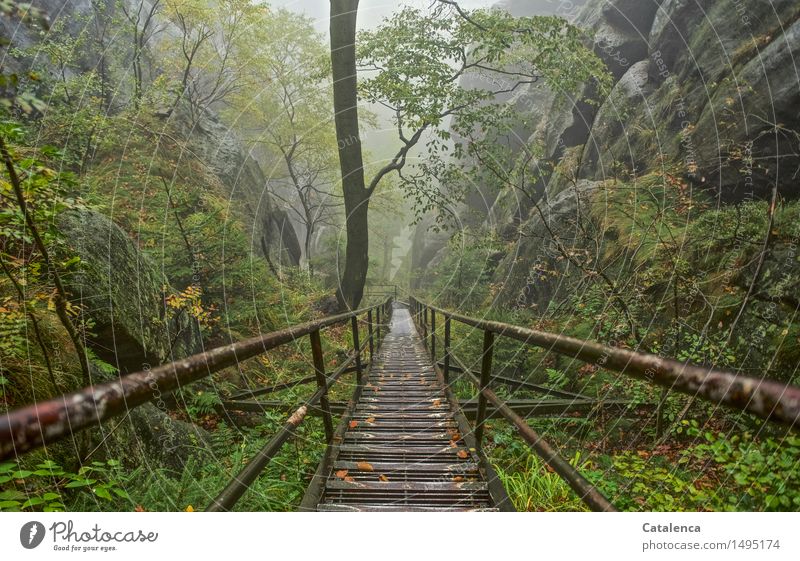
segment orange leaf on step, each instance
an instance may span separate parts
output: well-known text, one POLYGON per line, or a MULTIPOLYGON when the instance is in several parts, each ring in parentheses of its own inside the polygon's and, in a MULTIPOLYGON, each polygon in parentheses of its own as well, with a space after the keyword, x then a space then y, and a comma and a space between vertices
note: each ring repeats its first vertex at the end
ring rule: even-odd
POLYGON ((465 479, 461 476, 455 476, 453 479, 454 482, 461 482, 465 479))
POLYGON ((339 479, 344 479, 347 477, 348 471, 349 470, 339 470, 335 472, 336 477, 341 478, 339 479))
POLYGON ((350 483, 354 483, 355 481, 352 477, 348 476, 346 476, 345 478, 344 476, 344 481, 350 483))
POLYGON ((364 421, 370 424, 373 424, 375 421, 375 417, 369 417, 364 421))
POLYGON ((370 463, 361 461, 363 462, 357 462, 357 469, 361 470, 362 471, 374 471, 373 467, 370 463))
POLYGON ((465 450, 461 449, 457 454, 458 457, 462 459, 466 459, 469 457, 469 453, 465 450))
POLYGON ((356 428, 358 425, 359 424, 357 420, 351 420, 349 423, 349 428, 352 429, 356 428))
POLYGON ((389 478, 383 474, 382 473, 379 477, 379 480, 382 482, 389 482, 389 478))
POLYGON ((433 402, 434 407, 440 407, 441 405, 441 400, 439 399, 435 399, 433 402))

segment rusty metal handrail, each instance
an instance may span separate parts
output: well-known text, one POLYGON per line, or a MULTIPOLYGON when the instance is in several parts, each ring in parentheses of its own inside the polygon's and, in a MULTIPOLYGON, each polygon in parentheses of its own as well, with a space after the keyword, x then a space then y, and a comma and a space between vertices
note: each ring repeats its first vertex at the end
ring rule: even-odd
POLYGON ((304 420, 309 410, 317 404, 325 395, 328 389, 346 372, 351 371, 350 367, 371 342, 369 335, 359 347, 358 351, 349 357, 325 382, 303 405, 294 411, 281 428, 272 438, 245 466, 228 484, 225 488, 206 509, 207 512, 217 512, 230 510, 262 472, 270 461, 288 439, 294 435, 295 430, 304 420))
POLYGON ((507 337, 587 362, 593 362, 607 368, 692 395, 698 395, 707 400, 753 413, 769 420, 797 428, 800 423, 800 388, 770 380, 761 380, 668 359, 649 354, 625 350, 555 334, 523 328, 499 322, 475 319, 432 306, 411 298, 412 316, 420 329, 437 369, 435 319, 436 313, 442 314, 445 320, 443 378, 448 381, 451 360, 456 362, 457 366, 479 390, 478 411, 474 433, 478 450, 481 445, 487 401, 492 403, 500 414, 515 426, 522 437, 550 468, 573 488, 584 503, 594 510, 609 511, 616 510, 612 503, 532 429, 525 420, 505 404, 489 386, 491 379, 491 366, 495 334, 507 337), (451 351, 451 325, 452 319, 484 331, 484 338, 480 379, 451 351), (428 333, 428 313, 432 331, 428 333))
POLYGON ((571 337, 529 329, 498 322, 471 318, 414 300, 418 304, 461 323, 513 339, 586 362, 600 365, 604 368, 637 378, 721 405, 728 406, 795 429, 800 428, 800 387, 771 380, 745 376, 708 367, 679 361, 651 354, 613 347, 571 337))
MULTIPOLYGON (((490 388, 486 387, 481 390, 481 394, 494 405, 498 412, 508 421, 517 427, 519 434, 544 461, 549 466, 574 490, 582 501, 595 511, 617 511, 610 501, 575 468, 533 429, 526 423, 524 418, 515 412, 490 388)), ((451 352, 451 358, 463 368, 466 375, 471 382, 479 388, 481 387, 480 379, 471 372, 457 356, 451 352)))
POLYGON ((208 376, 220 370, 317 331, 353 319, 371 310, 388 306, 391 298, 380 304, 320 319, 220 347, 167 364, 124 376, 115 381, 91 386, 72 393, 17 409, 0 417, 0 460, 11 458, 95 425, 145 403, 159 399, 161 395, 208 376))

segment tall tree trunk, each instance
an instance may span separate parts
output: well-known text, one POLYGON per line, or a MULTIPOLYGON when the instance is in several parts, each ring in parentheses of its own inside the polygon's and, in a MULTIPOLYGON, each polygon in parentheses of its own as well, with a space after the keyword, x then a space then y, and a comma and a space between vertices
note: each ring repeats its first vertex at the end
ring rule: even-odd
POLYGON ((368 213, 369 195, 365 185, 357 106, 357 80, 355 42, 357 13, 359 0, 330 0, 331 11, 330 18, 331 53, 335 122, 346 216, 347 243, 344 269, 337 291, 337 300, 342 308, 354 308, 359 305, 363 295, 368 267, 368 213))
POLYGON ((309 218, 308 214, 306 214, 307 221, 306 225, 304 249, 305 262, 309 277, 313 277, 313 270, 311 260, 311 249, 314 230, 313 218, 309 218))

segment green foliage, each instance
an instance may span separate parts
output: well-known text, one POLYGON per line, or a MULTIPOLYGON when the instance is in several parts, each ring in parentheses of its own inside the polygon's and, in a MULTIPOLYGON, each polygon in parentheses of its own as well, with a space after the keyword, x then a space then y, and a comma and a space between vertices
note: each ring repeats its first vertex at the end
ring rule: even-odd
POLYGON ((663 459, 647 454, 641 455, 634 451, 626 451, 613 456, 610 467, 606 470, 591 470, 584 473, 621 510, 672 511, 712 509, 717 497, 715 489, 702 489, 691 474, 678 469, 663 459))
MULTIPOLYGON (((221 422, 213 436, 213 457, 201 454, 189 460, 178 474, 161 469, 135 469, 131 475, 131 482, 128 488, 133 502, 148 511, 181 511, 190 506, 194 509, 204 508, 230 481, 286 420, 281 413, 268 412, 259 426, 249 429, 234 429, 221 422)), ((308 419, 298 429, 294 443, 287 443, 271 461, 234 508, 238 511, 291 511, 297 508, 324 449, 324 432, 319 419, 308 419)))
POLYGON ((500 242, 494 237, 478 235, 467 229, 455 233, 448 242, 449 249, 444 259, 433 274, 434 278, 428 290, 434 295, 440 305, 464 311, 474 310, 484 303, 491 291, 490 280, 496 264, 496 255, 500 242))
POLYGON ((681 459, 682 463, 699 462, 715 464, 725 475, 724 483, 733 487, 738 491, 728 497, 729 508, 740 510, 767 510, 796 511, 800 509, 800 474, 797 469, 800 459, 800 438, 790 434, 780 439, 769 437, 755 441, 751 433, 726 435, 709 431, 701 431, 696 421, 684 422, 687 435, 701 438, 703 442, 687 450, 681 459))
POLYGON ((218 394, 214 391, 204 391, 200 390, 195 392, 190 392, 191 400, 187 409, 187 411, 191 417, 194 417, 211 414, 215 412, 217 406, 221 405, 221 400, 218 394))
MULTIPOLYGON (((30 72, 26 75, 21 75, 15 72, 0 71, 0 116, 9 113, 19 113, 23 115, 30 115, 34 113, 44 111, 48 105, 42 100, 27 86, 26 82, 36 82, 40 77, 34 72, 30 72)), ((25 25, 34 28, 38 27, 46 29, 49 24, 46 15, 41 9, 26 2, 19 2, 15 0, 0 0, 0 13, 5 17, 20 19, 25 25)), ((0 49, 8 46, 9 42, 7 38, 0 36, 0 49)))
MULTIPOLYGON (((566 482, 559 476, 553 472, 548 470, 541 459, 531 453, 516 469, 507 471, 499 463, 494 466, 517 511, 536 511, 540 512, 563 511, 583 511, 587 509, 566 482)), ((570 461, 572 466, 582 470, 588 462, 582 462, 578 453, 570 461)))
POLYGON ((59 512, 67 509, 66 503, 83 502, 95 502, 101 510, 100 503, 105 503, 110 509, 115 510, 129 501, 129 497, 125 487, 128 477, 117 460, 95 461, 79 468, 77 472, 69 472, 52 460, 46 460, 30 469, 22 468, 18 462, 8 462, 0 465, 0 511, 32 511, 59 512))
MULTIPOLYGON (((587 509, 574 492, 563 479, 547 467, 544 463, 517 434, 510 425, 494 421, 489 428, 486 451, 505 488, 518 511, 582 511, 587 509)), ((580 470, 589 468, 591 464, 576 452, 570 459, 570 464, 580 470)))
POLYGON ((445 221, 451 217, 448 205, 449 199, 462 197, 467 187, 477 178, 463 172, 464 155, 489 160, 505 161, 510 158, 506 136, 518 123, 520 115, 505 104, 493 102, 496 95, 512 93, 542 78, 555 91, 571 94, 584 82, 595 79, 601 92, 610 90, 611 79, 602 61, 585 44, 582 32, 562 18, 551 16, 516 18, 502 10, 473 10, 466 19, 451 6, 439 5, 430 12, 405 6, 374 30, 362 32, 358 37, 357 56, 362 68, 376 71, 359 84, 364 100, 381 105, 392 111, 401 146, 394 158, 372 181, 372 187, 387 173, 404 168, 409 149, 423 141, 426 155, 416 163, 414 173, 401 175, 400 179, 418 215, 437 208, 436 220, 445 221), (464 78, 483 87, 462 87, 464 78), (447 197, 440 187, 441 183, 448 185, 447 197))

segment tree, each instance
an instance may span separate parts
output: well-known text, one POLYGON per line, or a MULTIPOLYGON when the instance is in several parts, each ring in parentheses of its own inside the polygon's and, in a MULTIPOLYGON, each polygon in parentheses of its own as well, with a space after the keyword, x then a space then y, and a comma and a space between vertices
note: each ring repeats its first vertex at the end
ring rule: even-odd
POLYGON ((442 2, 429 12, 406 7, 372 31, 360 34, 357 54, 355 44, 356 0, 331 0, 331 47, 337 134, 347 223, 347 245, 344 271, 338 292, 340 304, 355 307, 361 301, 368 263, 368 210, 370 198, 384 177, 396 172, 420 212, 442 207, 448 202, 438 184, 441 179, 457 180, 461 174, 460 162, 469 144, 465 141, 477 131, 494 135, 511 129, 516 116, 502 104, 493 102, 498 95, 511 93, 542 78, 556 91, 573 92, 583 82, 596 78, 603 91, 610 85, 603 62, 584 44, 582 32, 562 18, 551 16, 516 18, 501 10, 463 11, 455 2, 442 2), (382 105, 392 111, 400 145, 395 155, 365 183, 358 128, 356 59, 361 68, 375 74, 361 83, 360 93, 365 100, 382 105), (423 144, 427 155, 409 174, 405 169, 410 151, 423 144), (462 79, 469 77, 486 85, 482 88, 463 88, 462 79))
POLYGON ((220 0, 216 3, 205 0, 164 0, 166 12, 179 31, 180 49, 175 49, 170 45, 165 54, 166 58, 177 56, 175 65, 180 76, 171 110, 175 109, 181 101, 186 101, 193 125, 205 111, 229 98, 243 87, 244 73, 250 63, 247 45, 252 41, 248 36, 265 23, 262 16, 266 13, 266 8, 253 4, 248 0, 220 0))
POLYGON ((279 159, 288 174, 280 181, 287 189, 272 189, 272 196, 286 203, 304 230, 304 263, 312 273, 312 247, 315 234, 320 226, 334 223, 336 210, 342 206, 341 197, 334 194, 336 157, 332 115, 330 111, 330 62, 321 35, 314 31, 311 19, 284 10, 278 10, 270 13, 254 38, 254 48, 250 54, 253 77, 234 104, 246 113, 248 123, 258 123, 249 140, 269 151, 267 156, 279 159), (280 29, 278 34, 269 30, 280 29))
POLYGON ((124 0, 120 4, 121 9, 130 26, 133 40, 133 49, 131 54, 132 66, 134 77, 134 89, 133 96, 134 102, 138 103, 143 93, 144 69, 144 57, 148 43, 156 33, 162 30, 156 26, 156 17, 161 7, 161 0, 153 0, 148 4, 141 0, 136 7, 129 7, 124 0))
POLYGON ((357 76, 355 43, 358 0, 331 0, 330 28, 331 46, 331 61, 336 132, 345 209, 347 241, 345 253, 345 266, 337 290, 337 299, 341 307, 357 307, 362 299, 368 266, 368 209, 370 193, 365 188, 363 161, 358 116, 357 76))

